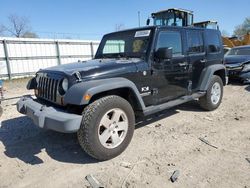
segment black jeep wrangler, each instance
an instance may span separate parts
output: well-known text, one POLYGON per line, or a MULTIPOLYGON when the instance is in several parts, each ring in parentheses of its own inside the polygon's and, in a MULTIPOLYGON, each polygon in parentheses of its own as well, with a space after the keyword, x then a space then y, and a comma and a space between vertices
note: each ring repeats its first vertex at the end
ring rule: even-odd
POLYGON ((192 100, 198 99, 201 107, 207 110, 214 110, 220 105, 223 94, 223 87, 226 83, 225 67, 223 63, 223 49, 220 31, 211 29, 190 27, 151 26, 139 28, 117 32, 105 35, 100 44, 94 59, 89 61, 57 66, 38 71, 35 77, 28 82, 27 89, 34 89, 36 98, 24 97, 17 102, 17 109, 20 113, 25 114, 31 118, 37 126, 65 133, 77 132, 79 143, 86 152, 93 157, 100 160, 110 159, 120 154, 129 144, 133 135, 136 117, 146 116, 192 100))

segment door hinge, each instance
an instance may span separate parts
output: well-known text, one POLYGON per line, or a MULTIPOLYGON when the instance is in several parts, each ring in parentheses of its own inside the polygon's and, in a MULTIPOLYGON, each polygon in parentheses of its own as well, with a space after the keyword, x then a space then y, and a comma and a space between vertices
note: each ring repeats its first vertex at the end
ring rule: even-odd
POLYGON ((190 79, 188 82, 188 92, 191 93, 192 91, 192 81, 190 79))

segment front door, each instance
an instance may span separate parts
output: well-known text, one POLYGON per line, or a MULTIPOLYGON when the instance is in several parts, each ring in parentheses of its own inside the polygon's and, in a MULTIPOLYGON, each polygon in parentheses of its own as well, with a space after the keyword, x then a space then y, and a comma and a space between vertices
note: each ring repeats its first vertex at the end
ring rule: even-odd
POLYGON ((190 82, 190 76, 189 65, 187 57, 184 51, 183 40, 184 42, 182 31, 176 30, 163 30, 159 32, 158 37, 156 41, 155 51, 160 48, 172 48, 173 52, 173 58, 164 60, 155 60, 153 64, 153 73, 152 78, 154 82, 155 89, 153 90, 157 91, 155 95, 156 103, 159 104, 169 101, 188 94, 188 90, 190 82))

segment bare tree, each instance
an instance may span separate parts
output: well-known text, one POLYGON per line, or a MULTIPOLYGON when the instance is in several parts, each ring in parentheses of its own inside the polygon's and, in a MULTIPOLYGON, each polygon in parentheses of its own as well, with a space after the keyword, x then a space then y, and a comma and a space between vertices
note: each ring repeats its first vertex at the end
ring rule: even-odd
POLYGON ((234 31, 234 35, 238 36, 242 36, 250 32, 250 17, 247 17, 241 25, 236 26, 234 31))
POLYGON ((21 37, 26 38, 39 38, 39 37, 36 33, 28 31, 26 32, 22 35, 21 36, 21 37))
POLYGON ((0 36, 3 35, 4 35, 4 33, 6 29, 5 29, 4 25, 0 25, 0 36))
POLYGON ((10 25, 6 27, 5 27, 8 32, 12 35, 19 38, 20 36, 21 38, 24 34, 25 33, 29 31, 30 30, 29 21, 26 17, 21 17, 17 15, 13 14, 8 17, 9 23, 10 25))

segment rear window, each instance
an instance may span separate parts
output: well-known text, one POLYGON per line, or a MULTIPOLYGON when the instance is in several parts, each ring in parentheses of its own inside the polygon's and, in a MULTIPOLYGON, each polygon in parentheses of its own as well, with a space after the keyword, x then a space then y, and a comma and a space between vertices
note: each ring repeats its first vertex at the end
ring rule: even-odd
POLYGON ((188 48, 188 53, 191 54, 196 53, 200 53, 204 52, 204 47, 203 36, 202 32, 198 31, 189 31, 187 32, 188 48))
POLYGON ((219 32, 213 31, 208 31, 210 32, 206 32, 206 38, 208 45, 208 53, 216 53, 221 51, 221 39, 218 33, 219 32))

